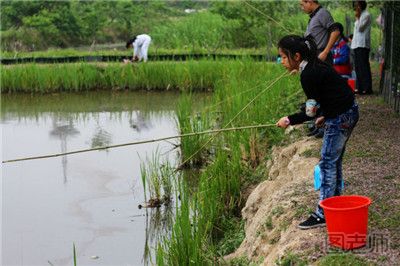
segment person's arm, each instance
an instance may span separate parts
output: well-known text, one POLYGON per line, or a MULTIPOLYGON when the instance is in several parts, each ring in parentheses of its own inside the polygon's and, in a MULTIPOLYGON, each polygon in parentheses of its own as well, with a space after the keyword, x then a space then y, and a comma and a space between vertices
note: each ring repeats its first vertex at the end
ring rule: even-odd
POLYGON ((340 34, 339 29, 338 31, 337 29, 331 32, 330 31, 330 36, 327 44, 324 50, 319 54, 318 58, 323 61, 325 61, 328 55, 328 54, 332 48, 338 38, 340 34))
POLYGON ((326 46, 322 52, 318 55, 318 58, 323 61, 325 61, 330 51, 338 38, 340 34, 340 32, 330 13, 326 10, 324 8, 323 12, 324 10, 323 16, 321 16, 320 24, 329 32, 329 38, 326 46))
POLYGON ((137 44, 138 40, 137 39, 132 43, 133 49, 133 60, 135 61, 137 57, 138 50, 138 46, 137 44))
POLYGON ((361 15, 359 19, 359 23, 358 28, 359 32, 361 32, 365 31, 365 30, 370 24, 371 19, 369 14, 364 14, 366 15, 361 15))
POLYGON ((313 119, 315 118, 307 116, 305 112, 299 112, 288 116, 288 119, 290 123, 290 125, 294 125, 304 123, 302 122, 308 121, 313 119))

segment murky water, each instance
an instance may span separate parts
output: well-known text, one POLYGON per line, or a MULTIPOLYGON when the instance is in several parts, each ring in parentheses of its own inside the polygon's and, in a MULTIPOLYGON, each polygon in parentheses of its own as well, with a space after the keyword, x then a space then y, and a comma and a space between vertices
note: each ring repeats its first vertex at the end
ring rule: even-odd
MULTIPOLYGON (((73 265, 73 242, 76 247, 78 265, 145 265, 144 254, 154 246, 155 234, 165 220, 163 210, 138 209, 138 205, 144 201, 143 189, 140 174, 140 159, 151 155, 155 150, 172 160, 177 156, 172 143, 164 142, 145 144, 53 158, 2 164, 2 240, 3 258, 2 265, 73 265)), ((61 94, 44 96, 2 95, 1 125, 2 129, 2 156, 3 160, 62 152, 147 139, 152 139, 177 134, 175 110, 179 94, 172 93, 116 93, 97 92, 84 94, 61 94)))

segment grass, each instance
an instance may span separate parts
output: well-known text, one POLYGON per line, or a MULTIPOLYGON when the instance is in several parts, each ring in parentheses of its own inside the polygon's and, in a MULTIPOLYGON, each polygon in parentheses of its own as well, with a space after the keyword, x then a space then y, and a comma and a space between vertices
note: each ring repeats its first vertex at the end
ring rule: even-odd
MULTIPOLYGON (((10 66, 0 66, 1 76, 1 92, 13 93, 18 92, 36 93, 75 92, 104 89, 109 90, 166 90, 189 91, 212 91, 221 84, 226 84, 226 78, 234 73, 241 75, 249 73, 246 67, 251 66, 251 70, 260 75, 273 64, 257 63, 251 60, 245 61, 229 61, 225 60, 215 61, 201 60, 203 61, 171 62, 152 62, 137 64, 112 63, 100 64, 81 63, 71 64, 46 65, 30 64, 10 66)), ((250 81, 255 74, 253 72, 246 80, 250 81)))
POLYGON ((223 232, 224 237, 222 237, 220 241, 216 244, 217 248, 217 253, 221 256, 227 255, 235 251, 240 245, 245 238, 244 221, 239 218, 232 216, 234 217, 227 217, 223 219, 218 228, 223 232))
POLYGON ((287 254, 275 262, 276 265, 283 266, 304 266, 308 265, 307 261, 301 258, 299 255, 291 253, 289 253, 287 254))
POLYGON ((273 228, 272 217, 270 216, 268 216, 265 221, 264 223, 264 227, 269 230, 272 230, 273 228))
POLYGON ((229 263, 229 265, 234 266, 254 266, 261 265, 264 259, 265 258, 261 257, 256 261, 252 261, 246 257, 244 256, 233 259, 229 263))
POLYGON ((320 151, 317 149, 309 149, 307 150, 306 150, 300 155, 306 158, 320 158, 320 151))
POLYGON ((77 257, 75 243, 73 243, 73 258, 74 266, 77 266, 77 257))
MULTIPOLYGON (((240 236, 236 236, 231 242, 224 232, 229 230, 224 217, 236 217, 243 206, 241 195, 243 184, 248 184, 247 178, 259 183, 260 179, 253 179, 254 171, 270 146, 283 138, 283 132, 273 127, 263 130, 254 130, 238 132, 232 132, 216 135, 204 149, 200 158, 203 158, 202 170, 196 191, 188 200, 185 207, 189 209, 177 212, 172 236, 160 246, 157 252, 157 264, 164 265, 182 265, 213 264, 221 254, 229 251, 239 243, 240 236), (183 253, 188 250, 197 250, 193 254, 183 253), (250 163, 243 162, 243 153, 247 159, 250 163), (225 243, 224 248, 220 250, 219 243, 225 243), (188 222, 192 226, 184 226, 188 222)), ((243 66, 232 68, 223 74, 221 78, 214 87, 214 93, 209 105, 205 107, 203 111, 193 112, 189 105, 190 95, 185 95, 179 105, 178 117, 181 133, 187 133, 202 129, 206 126, 217 127, 223 127, 227 125, 238 126, 248 124, 274 123, 282 114, 297 109, 293 104, 285 104, 282 100, 291 96, 297 92, 296 79, 291 77, 280 80, 275 86, 261 94, 260 98, 255 101, 250 108, 243 110, 244 106, 263 90, 282 73, 282 69, 275 65, 242 62, 243 66), (223 104, 216 104, 223 101, 223 104)), ((202 145, 209 136, 204 139, 195 139, 191 138, 181 143, 181 150, 185 150, 187 145, 191 146, 190 152, 202 145)), ((274 211, 277 217, 282 210, 278 209, 274 211)), ((185 156, 180 159, 184 160, 185 156)))
POLYGON ((281 206, 277 206, 273 208, 271 212, 271 214, 277 218, 284 213, 284 208, 281 206))
MULTIPOLYGON (((132 50, 125 49, 125 43, 122 43, 114 49, 103 49, 92 51, 89 48, 85 49, 76 48, 60 49, 51 49, 40 51, 27 52, 23 51, 16 52, 2 51, 1 56, 2 59, 25 58, 32 58, 45 57, 50 58, 54 57, 91 56, 132 56, 132 50)), ((210 53, 209 49, 197 47, 195 49, 189 48, 172 49, 155 47, 156 46, 150 46, 149 51, 150 56, 168 55, 195 54, 202 54, 206 55, 210 53)), ((263 47, 264 48, 240 48, 234 49, 220 48, 217 50, 212 52, 218 55, 240 55, 244 56, 249 55, 264 55, 267 48, 263 47)))
POLYGON ((317 265, 320 266, 338 266, 347 265, 356 266, 360 266, 375 265, 369 262, 368 262, 364 259, 357 256, 351 253, 345 253, 341 254, 330 254, 324 257, 318 261, 317 265))
MULTIPOLYGON (((202 119, 201 115, 197 113, 193 113, 192 108, 192 104, 194 101, 192 94, 183 94, 180 98, 178 104, 177 125, 180 130, 182 134, 185 133, 199 132, 204 131, 210 129, 209 121, 206 116, 202 119)), ((199 152, 199 150, 207 140, 211 136, 207 135, 198 135, 188 138, 181 138, 181 148, 180 152, 181 152, 182 167, 188 167, 193 166, 198 167, 202 166, 205 162, 205 154, 208 150, 203 150, 199 152)))
POLYGON ((160 162, 160 155, 158 151, 157 151, 152 155, 151 159, 147 158, 147 159, 141 162, 141 177, 144 190, 145 199, 147 207, 159 207, 163 204, 168 205, 171 201, 173 189, 174 175, 175 177, 174 171, 170 165, 168 161, 160 162), (147 194, 149 194, 149 200, 147 200, 147 194))

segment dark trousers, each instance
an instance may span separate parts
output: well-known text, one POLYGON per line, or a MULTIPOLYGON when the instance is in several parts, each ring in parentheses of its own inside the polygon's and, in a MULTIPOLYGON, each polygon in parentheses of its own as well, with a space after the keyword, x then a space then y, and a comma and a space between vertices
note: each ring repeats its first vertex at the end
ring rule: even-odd
POLYGON ((357 88, 359 93, 372 93, 372 81, 370 65, 369 60, 369 55, 370 49, 366 48, 358 48, 354 49, 354 58, 355 70, 357 78, 357 88))

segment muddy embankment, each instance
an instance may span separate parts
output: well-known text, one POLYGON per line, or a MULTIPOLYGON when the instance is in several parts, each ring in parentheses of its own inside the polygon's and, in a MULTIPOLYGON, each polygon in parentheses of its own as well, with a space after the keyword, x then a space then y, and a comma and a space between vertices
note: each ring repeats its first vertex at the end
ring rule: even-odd
MULTIPOLYGON (((245 257, 253 261, 263 261, 262 265, 274 265, 284 256, 291 253, 303 253, 310 249, 310 256, 313 250, 323 248, 325 241, 325 229, 300 230, 296 227, 300 221, 308 216, 315 206, 318 193, 313 191, 313 169, 319 160, 317 156, 322 141, 314 138, 304 138, 284 147, 275 147, 272 152, 272 156, 266 165, 270 169, 268 179, 257 186, 250 195, 245 206, 242 211, 242 215, 245 222, 245 229, 246 237, 238 249, 232 254, 225 257, 229 262, 232 258, 245 257)), ((308 258, 312 261, 318 258, 308 258)))

